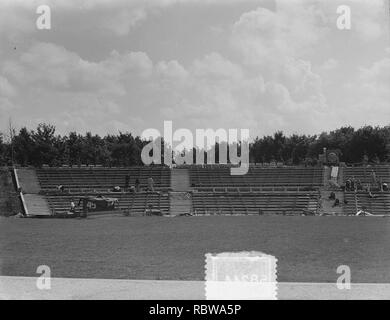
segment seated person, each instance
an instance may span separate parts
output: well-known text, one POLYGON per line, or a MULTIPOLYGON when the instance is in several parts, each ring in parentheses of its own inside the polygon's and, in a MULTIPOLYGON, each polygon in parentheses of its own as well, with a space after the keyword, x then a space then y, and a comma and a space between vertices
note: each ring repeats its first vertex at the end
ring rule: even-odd
POLYGON ((112 189, 113 192, 121 192, 121 190, 120 186, 114 186, 112 189))
POLYGON ((351 189, 351 180, 349 179, 347 179, 345 185, 345 189, 348 191, 352 190, 351 189))
POLYGON ((154 179, 151 177, 149 177, 148 180, 148 191, 154 192, 154 179))
POLYGON ((140 186, 140 182, 138 178, 135 180, 135 190, 136 192, 140 192, 141 191, 140 186))
POLYGON ((331 206, 334 207, 341 205, 340 204, 340 202, 338 198, 336 198, 333 205, 331 206))
POLYGON ((382 186, 382 190, 385 191, 389 191, 389 188, 387 183, 383 183, 382 186))
POLYGON ((73 200, 73 198, 70 203, 70 211, 71 213, 75 213, 76 206, 73 200))
POLYGON ((330 194, 329 199, 332 200, 336 199, 335 193, 332 191, 330 194))

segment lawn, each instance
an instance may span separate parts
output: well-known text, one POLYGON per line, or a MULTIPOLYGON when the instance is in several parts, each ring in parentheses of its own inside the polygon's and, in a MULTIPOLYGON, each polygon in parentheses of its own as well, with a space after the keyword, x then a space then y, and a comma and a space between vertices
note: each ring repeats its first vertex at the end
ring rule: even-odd
POLYGON ((161 217, 92 217, 84 220, 74 219, 30 219, 0 218, 0 275, 36 276, 36 268, 40 265, 47 265, 51 267, 53 277, 139 279, 204 280, 204 258, 206 253, 215 253, 227 251, 259 251, 273 255, 278 259, 278 282, 335 282, 338 276, 336 270, 339 265, 347 265, 351 268, 352 282, 381 282, 390 283, 390 219, 373 217, 310 217, 288 216, 234 216, 182 217, 171 218, 161 217))

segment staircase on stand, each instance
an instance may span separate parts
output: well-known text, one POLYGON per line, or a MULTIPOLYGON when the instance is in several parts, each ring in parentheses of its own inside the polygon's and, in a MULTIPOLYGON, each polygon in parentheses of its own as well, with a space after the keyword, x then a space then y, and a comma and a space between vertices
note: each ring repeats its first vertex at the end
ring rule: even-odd
POLYGON ((41 190, 38 178, 35 169, 25 168, 20 168, 16 169, 20 186, 25 194, 38 194, 41 190))
POLYGON ((15 170, 15 179, 17 180, 18 184, 22 191, 24 200, 23 203, 26 215, 29 217, 46 216, 50 216, 51 212, 48 203, 44 195, 39 194, 41 190, 38 178, 35 169, 25 168, 20 168, 15 170))
POLYGON ((170 214, 173 215, 188 214, 192 212, 192 195, 189 191, 191 190, 190 185, 189 170, 185 168, 172 168, 171 173, 171 182, 170 203, 170 214))
POLYGON ((340 202, 340 206, 333 207, 334 201, 336 200, 331 200, 330 201, 329 196, 332 191, 330 190, 321 190, 321 209, 322 213, 327 214, 339 215, 343 215, 344 213, 344 192, 342 191, 333 191, 335 194, 336 198, 338 198, 340 202))
POLYGON ((323 173, 323 187, 325 188, 329 188, 329 182, 331 174, 331 168, 328 166, 324 166, 323 173))
POLYGON ((345 184, 344 177, 344 172, 345 170, 343 165, 341 165, 339 166, 338 177, 338 183, 341 187, 342 186, 345 184))
POLYGON ((50 209, 48 204, 44 196, 37 194, 25 194, 24 197, 25 203, 27 207, 28 216, 46 216, 50 215, 50 209))
POLYGON ((310 199, 308 203, 308 208, 306 209, 310 212, 312 212, 316 214, 318 211, 318 200, 316 199, 310 199))

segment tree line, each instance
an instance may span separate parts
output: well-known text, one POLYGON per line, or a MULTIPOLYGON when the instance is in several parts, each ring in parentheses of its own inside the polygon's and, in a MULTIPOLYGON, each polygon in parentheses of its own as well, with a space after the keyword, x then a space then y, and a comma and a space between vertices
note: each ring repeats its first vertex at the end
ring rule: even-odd
MULTIPOLYGON (((86 165, 123 166, 142 165, 141 156, 142 148, 150 142, 128 133, 109 134, 103 137, 88 132, 84 134, 72 132, 66 135, 57 134, 55 126, 43 123, 33 130, 23 127, 17 132, 12 128, 7 132, 0 133, 0 165, 10 165, 14 163, 24 166, 30 165, 39 166, 46 164, 52 166, 88 164, 86 165)), ((318 155, 322 153, 324 147, 330 150, 337 150, 341 161, 351 164, 366 161, 375 163, 390 162, 390 126, 379 127, 365 126, 358 129, 348 126, 329 132, 324 132, 318 135, 303 135, 299 134, 285 135, 281 130, 269 136, 258 137, 250 143, 249 152, 251 162, 282 162, 289 165, 309 164, 314 165, 318 163, 318 155)), ((218 164, 218 151, 215 159, 218 164)), ((218 142, 215 149, 218 150, 218 142)))

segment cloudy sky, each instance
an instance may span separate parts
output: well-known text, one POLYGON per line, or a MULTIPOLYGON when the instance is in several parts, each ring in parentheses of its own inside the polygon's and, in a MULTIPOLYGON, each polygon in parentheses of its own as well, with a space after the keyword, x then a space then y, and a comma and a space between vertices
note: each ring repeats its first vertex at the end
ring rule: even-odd
POLYGON ((32 128, 41 122, 53 123, 62 134, 74 130, 81 132, 90 131, 101 134, 129 131, 139 134, 147 128, 161 129, 164 120, 172 120, 174 128, 248 128, 252 137, 271 133, 280 129, 288 133, 316 133, 345 125, 390 125, 390 79, 389 10, 387 0, 182 0, 29 0, 0 0, 0 131, 4 131, 10 116, 17 127, 25 125, 32 128), (51 30, 38 30, 36 8, 43 3, 51 8, 51 30), (351 9, 351 30, 338 30, 336 23, 338 16, 337 7, 341 5, 349 5, 351 9))

